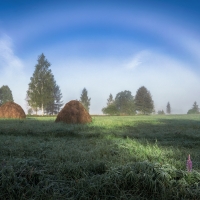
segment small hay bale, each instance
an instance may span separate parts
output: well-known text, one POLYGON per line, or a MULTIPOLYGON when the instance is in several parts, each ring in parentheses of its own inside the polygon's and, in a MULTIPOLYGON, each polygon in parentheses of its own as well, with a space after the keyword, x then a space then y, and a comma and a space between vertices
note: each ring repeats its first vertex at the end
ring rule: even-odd
POLYGON ((68 124, 83 124, 92 122, 92 118, 91 117, 87 111, 84 107, 80 102, 76 100, 71 100, 73 101, 68 102, 64 107, 59 113, 55 121, 56 122, 64 122, 68 124))
POLYGON ((0 109, 0 118, 14 118, 19 119, 26 118, 26 115, 24 111, 21 106, 13 102, 7 102, 1 106, 0 109))

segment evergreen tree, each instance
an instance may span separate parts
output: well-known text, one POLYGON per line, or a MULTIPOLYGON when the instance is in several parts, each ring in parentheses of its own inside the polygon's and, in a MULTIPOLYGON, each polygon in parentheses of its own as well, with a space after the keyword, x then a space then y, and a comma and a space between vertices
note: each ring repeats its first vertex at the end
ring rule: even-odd
POLYGON ((14 100, 13 99, 12 92, 8 86, 7 85, 3 85, 0 89, 0 106, 7 102, 11 102, 9 101, 13 102, 14 100))
POLYGON ((49 70, 50 64, 47 59, 46 60, 44 54, 41 54, 38 58, 38 62, 35 67, 35 70, 32 77, 30 78, 31 82, 29 84, 29 88, 27 92, 28 99, 28 103, 30 107, 37 109, 41 109, 42 111, 42 116, 44 113, 44 108, 48 106, 53 100, 54 98, 53 93, 54 95, 54 77, 50 69, 49 70))
POLYGON ((186 113, 188 114, 199 114, 199 108, 196 101, 195 101, 192 108, 186 113))
POLYGON ((88 93, 85 87, 82 91, 81 98, 80 96, 80 101, 87 111, 89 112, 90 102, 91 98, 88 98, 88 93))
POLYGON ((134 97, 132 96, 130 91, 125 91, 127 90, 120 92, 116 95, 115 100, 115 105, 118 111, 121 115, 134 115, 135 113, 135 108, 134 97))
POLYGON ((151 94, 143 85, 142 87, 140 87, 137 91, 135 98, 135 102, 136 110, 143 114, 149 114, 153 112, 154 110, 154 104, 152 99, 151 94))
POLYGON ((52 102, 49 103, 45 109, 45 113, 50 115, 57 114, 58 114, 63 104, 62 100, 61 102, 62 96, 62 94, 59 86, 55 84, 57 83, 55 81, 54 83, 54 87, 53 94, 54 98, 53 98, 52 102))
POLYGON ((108 106, 114 103, 114 100, 112 94, 110 94, 108 99, 107 100, 107 106, 108 106))
POLYGON ((166 112, 167 114, 171 114, 171 107, 169 102, 168 101, 166 108, 166 112))

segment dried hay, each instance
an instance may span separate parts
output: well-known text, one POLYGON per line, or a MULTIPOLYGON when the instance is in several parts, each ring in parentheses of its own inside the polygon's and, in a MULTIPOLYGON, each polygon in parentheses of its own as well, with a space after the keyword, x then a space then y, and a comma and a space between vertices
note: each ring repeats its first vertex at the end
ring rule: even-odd
POLYGON ((73 100, 69 102, 64 106, 64 107, 59 113, 55 121, 56 122, 64 122, 70 124, 81 124, 90 123, 92 120, 91 116, 89 114, 82 104, 78 101, 77 100, 73 100))
POLYGON ((26 115, 24 111, 21 106, 13 102, 8 102, 4 104, 0 107, 0 118, 18 118, 16 119, 26 118, 26 115))

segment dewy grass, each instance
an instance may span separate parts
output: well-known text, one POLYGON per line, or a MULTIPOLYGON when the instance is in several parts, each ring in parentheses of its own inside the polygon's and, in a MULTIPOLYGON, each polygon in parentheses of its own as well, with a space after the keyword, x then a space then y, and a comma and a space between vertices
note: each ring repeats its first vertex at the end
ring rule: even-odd
POLYGON ((153 116, 111 117, 107 116, 103 117, 93 117, 93 123, 86 125, 69 125, 61 123, 54 123, 55 118, 46 117, 36 118, 29 118, 25 120, 0 120, 0 199, 116 199, 198 199, 200 195, 200 115, 180 115, 178 116, 153 116), (192 172, 188 173, 186 169, 187 155, 191 155, 193 166, 192 172))

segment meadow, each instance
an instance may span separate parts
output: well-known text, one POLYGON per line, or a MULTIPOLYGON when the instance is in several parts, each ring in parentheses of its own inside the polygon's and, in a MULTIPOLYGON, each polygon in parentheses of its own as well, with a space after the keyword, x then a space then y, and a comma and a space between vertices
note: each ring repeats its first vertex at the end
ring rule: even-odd
POLYGON ((119 199, 123 200, 136 199, 150 199, 154 200, 169 199, 187 199, 194 200, 200 199, 200 115, 154 115, 150 116, 93 116, 93 123, 86 125, 69 125, 61 123, 54 123, 55 117, 28 117, 24 120, 0 119, 0 199, 5 199, 14 200, 19 199, 23 200, 28 199, 69 199, 73 200, 98 199, 119 199), (187 172, 186 167, 186 161, 189 153, 193 164, 192 172, 187 172))

